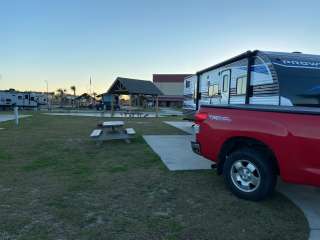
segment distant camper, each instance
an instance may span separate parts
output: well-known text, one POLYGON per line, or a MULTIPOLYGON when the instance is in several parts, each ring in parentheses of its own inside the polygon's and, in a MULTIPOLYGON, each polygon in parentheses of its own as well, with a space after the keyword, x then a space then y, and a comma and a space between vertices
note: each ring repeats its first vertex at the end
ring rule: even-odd
POLYGON ((40 106, 41 105, 47 105, 47 100, 48 102, 47 96, 44 94, 37 93, 33 92, 20 92, 13 90, 7 90, 3 91, 0 91, 0 109, 10 109, 14 107, 12 106, 16 106, 20 108, 35 108, 40 106))
MULTIPOLYGON (((230 59, 200 71, 196 73, 190 82, 195 82, 195 85, 187 84, 188 78, 185 79, 185 94, 189 96, 192 91, 196 91, 195 104, 195 109, 204 104, 254 104, 269 105, 292 106, 320 107, 320 56, 316 55, 303 54, 297 52, 291 53, 271 52, 254 50, 256 51, 249 51, 230 59)), ((190 107, 190 97, 189 100, 185 100, 185 105, 190 107)))

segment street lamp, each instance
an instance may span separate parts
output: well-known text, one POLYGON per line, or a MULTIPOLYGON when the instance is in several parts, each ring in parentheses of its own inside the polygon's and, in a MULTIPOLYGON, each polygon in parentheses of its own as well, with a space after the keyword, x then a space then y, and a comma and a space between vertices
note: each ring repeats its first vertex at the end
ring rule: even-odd
POLYGON ((48 81, 46 80, 44 80, 46 84, 47 100, 47 104, 48 110, 49 112, 49 99, 48 86, 48 81))

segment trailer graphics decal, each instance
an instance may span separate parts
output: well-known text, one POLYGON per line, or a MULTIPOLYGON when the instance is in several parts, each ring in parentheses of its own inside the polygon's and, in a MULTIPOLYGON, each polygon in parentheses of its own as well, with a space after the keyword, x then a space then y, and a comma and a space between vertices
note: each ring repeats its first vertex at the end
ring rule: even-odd
POLYGON ((273 62, 273 64, 284 67, 304 68, 307 68, 320 69, 320 62, 318 61, 310 61, 292 60, 286 60, 282 59, 284 60, 280 60, 280 64, 279 62, 273 62))
POLYGON ((306 91, 308 93, 306 94, 315 95, 320 95, 320 85, 316 85, 318 86, 315 86, 306 91))
MULTIPOLYGON (((268 68, 263 64, 256 64, 258 65, 254 65, 250 66, 250 71, 257 73, 265 74, 268 75, 269 73, 268 68)), ((245 71, 247 71, 247 66, 242 66, 237 69, 239 69, 245 71)))

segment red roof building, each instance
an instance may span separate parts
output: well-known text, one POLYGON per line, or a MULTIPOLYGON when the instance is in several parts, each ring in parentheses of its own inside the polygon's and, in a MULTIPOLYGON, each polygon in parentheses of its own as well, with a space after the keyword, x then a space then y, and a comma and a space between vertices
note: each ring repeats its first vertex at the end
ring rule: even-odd
POLYGON ((162 91, 164 95, 160 96, 159 97, 159 106, 164 107, 182 107, 184 96, 183 98, 184 82, 184 78, 191 75, 192 74, 153 74, 153 83, 162 91))

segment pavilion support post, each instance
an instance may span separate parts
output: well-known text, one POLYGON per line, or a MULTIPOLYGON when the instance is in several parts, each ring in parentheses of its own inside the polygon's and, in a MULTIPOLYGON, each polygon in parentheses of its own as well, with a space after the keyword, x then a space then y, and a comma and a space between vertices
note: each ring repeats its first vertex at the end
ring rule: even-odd
POLYGON ((159 115, 159 105, 158 96, 156 96, 156 116, 158 119, 159 115))
POLYGON ((129 96, 129 106, 132 107, 132 101, 133 95, 131 93, 129 96))
POLYGON ((137 105, 140 109, 141 105, 141 96, 139 93, 137 96, 137 105))
POLYGON ((111 117, 113 117, 114 113, 114 96, 115 95, 111 94, 111 117))

